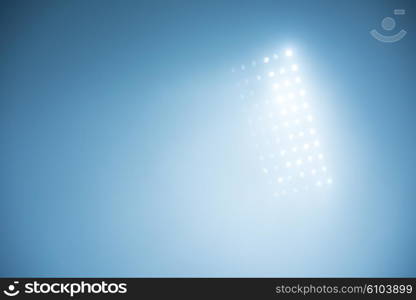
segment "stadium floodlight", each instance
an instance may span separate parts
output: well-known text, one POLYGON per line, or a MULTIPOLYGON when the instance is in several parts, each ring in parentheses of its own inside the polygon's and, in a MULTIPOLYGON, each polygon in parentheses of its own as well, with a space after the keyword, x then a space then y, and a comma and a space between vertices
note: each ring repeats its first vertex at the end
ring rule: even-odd
POLYGON ((249 124, 259 162, 259 168, 272 186, 274 196, 280 196, 327 187, 333 185, 333 180, 328 169, 328 162, 322 148, 318 127, 316 123, 317 112, 313 110, 313 99, 309 94, 305 85, 301 67, 292 49, 287 49, 279 53, 270 54, 256 61, 260 63, 243 64, 240 68, 234 68, 233 72, 237 75, 241 98, 247 101, 249 124))

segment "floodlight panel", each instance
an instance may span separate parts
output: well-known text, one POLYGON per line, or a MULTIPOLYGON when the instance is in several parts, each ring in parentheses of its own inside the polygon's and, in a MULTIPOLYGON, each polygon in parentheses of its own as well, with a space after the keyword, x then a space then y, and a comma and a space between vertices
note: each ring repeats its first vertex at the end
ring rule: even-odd
POLYGON ((330 173, 322 145, 316 120, 317 113, 313 110, 312 99, 307 90, 302 73, 302 67, 296 60, 296 55, 292 49, 285 49, 281 55, 275 53, 264 57, 258 61, 253 61, 249 64, 242 64, 237 73, 241 99, 247 103, 249 129, 256 149, 259 166, 267 181, 272 187, 274 195, 278 197, 293 193, 315 189, 321 189, 332 185, 333 179, 330 173))

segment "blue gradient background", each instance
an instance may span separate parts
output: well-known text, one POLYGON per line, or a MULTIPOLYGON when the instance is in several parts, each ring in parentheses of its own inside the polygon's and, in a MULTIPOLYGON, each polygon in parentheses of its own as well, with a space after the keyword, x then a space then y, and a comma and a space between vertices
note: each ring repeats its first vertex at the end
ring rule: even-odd
POLYGON ((416 157, 415 80, 416 76, 415 1, 72 1, 2 1, 0 5, 1 39, 0 50, 0 276, 416 276, 416 157), (309 79, 320 98, 320 119, 325 128, 323 141, 329 146, 335 183, 331 191, 278 201, 265 190, 251 148, 240 101, 234 93, 230 68, 288 45, 292 46, 306 64, 309 79), (396 16, 397 28, 409 31, 404 40, 394 44, 379 43, 368 34, 372 28, 382 31, 379 22, 396 8, 407 9, 406 16, 396 16))

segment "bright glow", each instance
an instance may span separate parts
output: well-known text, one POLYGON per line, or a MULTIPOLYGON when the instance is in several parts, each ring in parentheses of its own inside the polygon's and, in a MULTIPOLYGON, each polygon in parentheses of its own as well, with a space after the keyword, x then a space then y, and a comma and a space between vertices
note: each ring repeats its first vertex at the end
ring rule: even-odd
POLYGON ((323 186, 322 185, 322 182, 321 181, 317 181, 316 185, 319 187, 323 186))
POLYGON ((293 55, 293 51, 291 49, 287 49, 285 52, 286 57, 292 57, 293 55))
POLYGON ((291 70, 295 72, 298 71, 299 67, 298 69, 298 65, 295 64, 291 66, 291 70))
POLYGON ((283 195, 307 190, 313 187, 327 187, 333 182, 327 164, 325 154, 320 147, 320 132, 315 121, 319 119, 319 111, 315 112, 313 103, 309 100, 309 88, 303 83, 308 80, 303 77, 301 64, 294 59, 280 59, 294 56, 292 49, 286 49, 279 58, 275 52, 271 54, 245 65, 241 65, 235 69, 235 75, 245 102, 249 114, 250 132, 254 139, 253 144, 259 160, 259 170, 269 178, 265 180, 274 188, 271 195, 283 195), (256 64, 260 64, 255 69, 256 64))

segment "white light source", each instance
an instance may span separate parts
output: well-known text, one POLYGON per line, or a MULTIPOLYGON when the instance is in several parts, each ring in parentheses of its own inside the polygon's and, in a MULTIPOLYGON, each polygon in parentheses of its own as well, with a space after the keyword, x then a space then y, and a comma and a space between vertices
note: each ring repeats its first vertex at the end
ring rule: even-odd
POLYGON ((298 65, 295 64, 291 66, 291 70, 294 72, 298 71, 298 65))
POLYGON ((293 55, 293 51, 290 49, 286 49, 285 54, 286 57, 292 57, 293 55))
POLYGON ((319 187, 323 186, 322 185, 322 182, 321 181, 317 181, 316 185, 319 187))
POLYGON ((303 69, 292 49, 287 49, 278 55, 274 52, 255 61, 248 60, 247 64, 236 65, 235 71, 240 90, 249 113, 250 133, 256 139, 253 143, 256 149, 260 172, 267 175, 266 183, 275 185, 276 189, 272 195, 282 195, 309 190, 313 187, 329 188, 332 181, 325 155, 320 146, 320 131, 316 130, 319 114, 313 110, 313 101, 309 99, 309 88, 313 91, 312 87, 305 85, 306 80, 301 73, 303 69))

